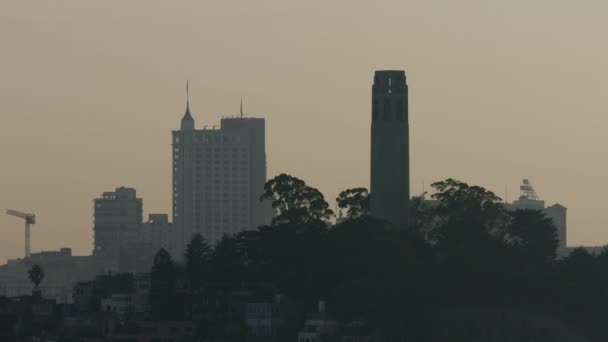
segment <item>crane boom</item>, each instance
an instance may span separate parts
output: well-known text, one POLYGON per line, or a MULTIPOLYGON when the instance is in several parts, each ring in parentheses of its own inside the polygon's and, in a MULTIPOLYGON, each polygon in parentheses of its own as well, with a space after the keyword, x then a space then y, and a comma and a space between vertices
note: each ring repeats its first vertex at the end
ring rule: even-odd
POLYGON ((8 209, 10 210, 6 210, 6 214, 20 218, 25 219, 25 257, 30 257, 30 234, 31 224, 36 224, 36 219, 35 214, 28 213, 24 213, 19 211, 8 209))
POLYGON ((28 213, 24 213, 19 211, 8 209, 10 210, 6 210, 6 214, 24 219, 27 221, 29 221, 30 224, 35 224, 35 214, 28 213))

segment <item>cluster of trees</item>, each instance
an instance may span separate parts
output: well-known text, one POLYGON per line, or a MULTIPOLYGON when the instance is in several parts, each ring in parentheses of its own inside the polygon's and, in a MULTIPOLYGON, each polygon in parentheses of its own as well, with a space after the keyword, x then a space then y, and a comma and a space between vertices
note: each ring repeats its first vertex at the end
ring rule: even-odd
POLYGON ((398 228, 369 214, 370 195, 365 188, 346 189, 337 198, 338 205, 346 214, 346 219, 335 225, 328 224, 334 214, 321 192, 297 178, 283 174, 267 182, 262 198, 271 200, 276 215, 272 225, 225 237, 212 249, 200 235, 195 235, 187 248, 184 265, 176 265, 167 251, 161 250, 156 254, 151 275, 152 283, 151 295, 153 316, 166 319, 184 312, 177 299, 177 282, 186 283, 190 298, 182 302, 196 303, 210 284, 220 284, 235 289, 254 283, 269 283, 296 302, 303 312, 314 310, 317 300, 325 300, 334 315, 343 320, 363 320, 379 328, 429 331, 433 316, 445 309, 498 309, 513 312, 538 312, 556 317, 589 334, 605 334, 606 306, 608 302, 608 250, 594 256, 579 248, 563 259, 556 258, 557 235, 552 222, 537 210, 506 210, 498 196, 486 189, 450 179, 432 184, 434 201, 414 200, 410 207, 410 225, 398 228))

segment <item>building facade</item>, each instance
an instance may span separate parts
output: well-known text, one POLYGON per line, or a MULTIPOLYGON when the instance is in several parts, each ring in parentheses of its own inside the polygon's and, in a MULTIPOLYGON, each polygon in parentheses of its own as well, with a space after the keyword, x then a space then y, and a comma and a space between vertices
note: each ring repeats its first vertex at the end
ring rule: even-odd
POLYGON ((543 211, 547 217, 551 219, 553 223, 557 230, 558 242, 558 255, 563 255, 567 250, 567 212, 567 208, 558 203, 554 204, 554 205, 544 208, 543 211))
POLYGON ((193 234, 199 233, 212 245, 218 242, 225 234, 230 235, 245 230, 254 229, 270 222, 269 203, 260 201, 266 179, 265 122, 262 118, 237 117, 222 118, 220 128, 196 130, 188 103, 186 112, 181 122, 181 129, 172 132, 173 160, 173 224, 175 228, 176 257, 181 257, 193 234))
POLYGON ((30 257, 19 259, 8 260, 7 264, 0 266, 0 297, 14 297, 31 295, 34 287, 28 276, 28 270, 34 265, 40 265, 45 270, 45 277, 41 283, 39 289, 43 297, 53 299, 58 303, 73 303, 73 289, 77 282, 93 279, 99 274, 117 270, 108 268, 103 259, 92 256, 73 256, 70 248, 63 248, 58 251, 45 251, 38 253, 32 253, 30 257))
POLYGON ((408 88, 404 71, 376 71, 372 88, 371 153, 371 180, 370 184, 371 204, 371 214, 378 218, 386 220, 396 226, 402 228, 407 227, 409 219, 409 146, 408 101, 408 88))
POLYGON ((141 233, 141 240, 154 254, 161 248, 171 252, 172 253, 175 249, 173 241, 173 227, 171 221, 169 223, 168 214, 149 214, 148 221, 142 224, 141 233))
POLYGON ((101 197, 94 200, 94 244, 93 255, 109 259, 119 260, 124 247, 137 243, 140 229, 142 222, 142 212, 143 208, 142 199, 136 197, 136 190, 131 188, 119 187, 113 192, 104 192, 101 197))

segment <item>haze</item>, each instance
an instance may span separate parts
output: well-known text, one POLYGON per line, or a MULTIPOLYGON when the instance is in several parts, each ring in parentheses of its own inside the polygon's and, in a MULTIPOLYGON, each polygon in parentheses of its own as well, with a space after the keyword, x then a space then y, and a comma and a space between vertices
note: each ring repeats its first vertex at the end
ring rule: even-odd
MULTIPOLYGON (((92 199, 121 185, 135 187, 144 201, 145 212, 171 212, 171 130, 176 129, 185 109, 185 82, 190 79, 191 109, 198 125, 219 125, 220 116, 237 114, 241 97, 247 115, 266 117, 269 176, 285 171, 320 189, 332 203, 340 189, 369 185, 369 146, 371 82, 375 69, 406 69, 410 91, 411 169, 411 194, 422 193, 422 185, 450 177, 486 187, 503 197, 515 198, 521 178, 530 178, 542 198, 550 204, 558 202, 568 207, 568 245, 600 245, 608 242, 607 217, 603 212, 608 166, 606 155, 608 54, 606 44, 608 4, 602 1, 526 0, 498 1, 276 1, 22 1, 0 1, 0 207, 34 212, 39 216, 32 237, 32 251, 73 247, 75 254, 89 254, 92 247, 92 199)), ((23 228, 20 220, 0 215, 0 261, 23 256, 23 228)))

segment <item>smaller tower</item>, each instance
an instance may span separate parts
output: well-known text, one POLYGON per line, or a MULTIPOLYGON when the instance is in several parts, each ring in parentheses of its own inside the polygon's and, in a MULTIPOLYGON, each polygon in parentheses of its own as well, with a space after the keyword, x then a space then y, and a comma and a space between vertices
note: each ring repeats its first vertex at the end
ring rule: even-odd
POLYGON ((193 116, 192 118, 189 107, 189 84, 187 80, 186 93, 187 91, 187 104, 186 111, 182 119, 181 120, 181 130, 184 131, 191 131, 195 129, 193 116))

